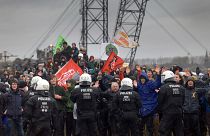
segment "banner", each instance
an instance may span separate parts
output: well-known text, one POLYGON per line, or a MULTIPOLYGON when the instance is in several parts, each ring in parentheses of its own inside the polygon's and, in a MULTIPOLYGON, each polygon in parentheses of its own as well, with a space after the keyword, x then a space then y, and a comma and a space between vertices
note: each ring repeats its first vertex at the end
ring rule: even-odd
POLYGON ((115 52, 115 54, 119 56, 120 52, 119 54, 119 46, 114 43, 103 43, 98 47, 100 47, 99 50, 100 51, 99 58, 102 60, 107 60, 107 59, 111 53, 111 52, 115 52))
POLYGON ((58 48, 60 48, 62 51, 62 46, 64 41, 65 42, 64 38, 60 35, 58 38, 56 45, 53 49, 53 55, 55 55, 58 48))
POLYGON ((111 52, 111 53, 102 69, 101 70, 102 72, 106 72, 109 73, 115 70, 123 65, 124 61, 113 52, 111 52))
POLYGON ((127 33, 121 30, 119 31, 118 31, 116 35, 113 39, 113 41, 116 45, 126 48, 134 48, 138 46, 138 43, 137 43, 129 38, 127 34, 125 34, 127 33))
POLYGON ((83 72, 81 68, 80 68, 72 59, 68 61, 55 75, 58 79, 58 85, 60 86, 64 86, 65 88, 66 84, 66 80, 71 79, 73 79, 78 80, 81 74, 83 74, 83 72))

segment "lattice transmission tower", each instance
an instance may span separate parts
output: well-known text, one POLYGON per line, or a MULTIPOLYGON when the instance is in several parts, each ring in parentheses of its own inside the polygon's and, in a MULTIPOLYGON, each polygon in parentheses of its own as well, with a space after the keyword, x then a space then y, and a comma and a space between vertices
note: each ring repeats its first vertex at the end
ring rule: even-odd
MULTIPOLYGON (((133 39, 135 42, 139 43, 140 34, 144 17, 147 3, 148 0, 121 0, 120 3, 120 7, 118 13, 117 21, 114 35, 116 35, 117 31, 121 29, 125 31, 128 34, 129 38, 133 39)), ((137 49, 137 47, 131 49, 131 54, 129 60, 129 64, 131 65, 133 64, 137 49)))
POLYGON ((82 30, 81 43, 84 48, 88 49, 88 45, 99 44, 103 43, 108 42, 108 0, 81 0, 82 4, 82 8, 81 12, 82 16, 82 30))

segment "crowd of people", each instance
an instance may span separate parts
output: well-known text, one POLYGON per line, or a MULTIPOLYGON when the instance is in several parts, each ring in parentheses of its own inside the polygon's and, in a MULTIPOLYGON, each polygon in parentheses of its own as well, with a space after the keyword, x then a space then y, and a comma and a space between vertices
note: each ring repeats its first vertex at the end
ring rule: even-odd
POLYGON ((119 68, 111 73, 103 73, 100 70, 104 63, 95 61, 94 56, 88 57, 85 49, 78 49, 74 42, 71 47, 64 41, 62 50, 58 48, 54 57, 47 60, 46 64, 40 64, 35 68, 27 67, 18 71, 16 70, 11 71, 5 70, 0 74, 0 136, 65 136, 139 136, 207 136, 210 126, 210 69, 202 72, 198 67, 194 73, 188 69, 183 69, 176 65, 169 68, 157 65, 152 67, 136 64, 134 68, 128 66, 119 68), (58 85, 58 79, 54 74, 72 58, 84 72, 78 80, 72 79, 67 79, 65 88, 58 85))

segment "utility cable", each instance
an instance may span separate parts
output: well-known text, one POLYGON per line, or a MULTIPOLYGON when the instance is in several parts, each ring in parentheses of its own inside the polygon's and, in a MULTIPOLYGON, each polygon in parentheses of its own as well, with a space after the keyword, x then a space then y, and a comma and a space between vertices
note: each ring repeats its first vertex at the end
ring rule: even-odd
POLYGON ((163 29, 172 40, 176 43, 177 43, 178 46, 184 50, 187 54, 187 55, 191 55, 191 54, 179 40, 177 40, 177 39, 172 33, 167 30, 167 28, 162 25, 152 14, 147 11, 146 11, 149 16, 163 29))
POLYGON ((200 41, 196 38, 197 37, 193 35, 193 33, 188 30, 180 21, 175 18, 177 17, 172 16, 174 15, 170 13, 165 6, 164 6, 157 0, 155 0, 156 4, 164 10, 164 12, 168 14, 168 17, 169 15, 171 19, 175 22, 189 35, 199 46, 205 50, 207 50, 207 48, 200 42, 202 41, 200 41))

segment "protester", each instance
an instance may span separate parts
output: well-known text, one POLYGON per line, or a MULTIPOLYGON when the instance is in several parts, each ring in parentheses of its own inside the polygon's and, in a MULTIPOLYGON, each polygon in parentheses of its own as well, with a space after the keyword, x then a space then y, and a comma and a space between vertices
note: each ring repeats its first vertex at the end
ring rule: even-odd
POLYGON ((66 100, 65 97, 65 93, 64 88, 58 85, 58 81, 56 76, 52 76, 50 82, 50 89, 49 89, 51 97, 53 97, 56 101, 57 108, 56 115, 56 119, 55 130, 54 135, 57 136, 64 136, 64 126, 65 120, 64 122, 65 112, 65 104, 66 100))
POLYGON ((139 82, 134 84, 135 87, 137 87, 142 104, 142 106, 140 110, 140 115, 142 119, 141 123, 140 124, 140 132, 142 136, 146 124, 147 130, 149 132, 147 132, 149 136, 152 136, 153 134, 154 128, 153 121, 153 117, 156 112, 158 103, 157 101, 158 95, 155 89, 159 89, 159 88, 161 84, 160 74, 160 70, 157 66, 156 71, 158 74, 155 81, 151 80, 149 80, 147 74, 144 72, 142 72, 139 78, 139 82))
POLYGON ((191 77, 189 77, 186 83, 185 88, 185 98, 183 107, 184 119, 184 135, 199 136, 201 135, 200 129, 199 118, 199 111, 200 107, 199 102, 199 98, 196 92, 195 87, 195 83, 193 78, 191 77))
POLYGON ((73 135, 74 136, 75 134, 76 123, 74 119, 73 118, 73 111, 74 103, 70 100, 71 94, 75 87, 76 83, 77 82, 73 79, 70 79, 66 81, 67 90, 65 91, 65 95, 63 99, 67 99, 65 101, 66 111, 65 109, 66 113, 65 116, 66 124, 66 128, 69 128, 67 129, 66 130, 66 136, 69 136, 73 135))
POLYGON ((12 82, 11 80, 11 92, 5 94, 4 97, 6 104, 6 108, 5 112, 6 116, 8 119, 8 127, 5 129, 7 129, 6 133, 7 131, 8 136, 11 136, 13 131, 12 130, 18 131, 17 132, 18 136, 24 136, 23 125, 22 114, 23 110, 22 103, 22 97, 19 90, 18 86, 18 82, 17 80, 13 80, 12 82))
MULTIPOLYGON (((14 69, 9 69, 1 70, 0 80, 5 86, 9 86, 0 94, 0 116, 2 120, 0 120, 0 136, 4 131, 4 135, 16 135, 21 132, 23 127, 26 135, 32 135, 41 132, 36 135, 52 135, 57 136, 84 135, 88 134, 92 135, 109 136, 126 135, 128 128, 131 133, 139 133, 139 129, 141 134, 157 136, 171 134, 172 131, 175 136, 192 133, 197 136, 198 135, 206 136, 207 131, 207 127, 210 128, 210 105, 209 107, 210 70, 207 69, 207 73, 201 73, 205 70, 200 65, 194 73, 191 68, 183 67, 174 64, 171 69, 176 77, 170 79, 162 78, 164 82, 161 85, 160 74, 165 75, 164 71, 158 68, 156 64, 151 66, 136 64, 134 68, 129 66, 118 56, 114 54, 115 61, 111 58, 109 61, 99 60, 93 55, 88 59, 87 50, 82 48, 78 51, 76 43, 72 43, 72 47, 65 42, 57 49, 56 54, 50 58, 32 63, 29 61, 22 64, 14 64, 14 69), (58 106, 53 111, 54 119, 50 117, 48 113, 44 114, 38 114, 34 116, 34 110, 40 110, 36 107, 31 109, 31 105, 39 105, 39 102, 33 99, 40 97, 50 98, 49 106, 54 103, 58 106), (127 95, 126 93, 138 94, 139 102, 142 106, 139 111, 133 110, 131 116, 125 121, 122 115, 122 111, 126 110, 126 105, 133 103, 133 95, 127 95), (50 81, 50 89, 37 91, 35 89, 42 78, 50 81), (129 90, 123 90, 120 84, 125 78, 130 78, 133 85, 129 90), (80 82, 79 80, 81 73, 88 73, 91 77, 91 81, 86 79, 80 82), (131 97, 132 102, 124 103, 121 98, 125 96, 131 97), (17 107, 11 108, 15 103, 10 100, 16 96, 16 100, 17 107), (17 79, 18 86, 16 90, 12 84, 15 80, 13 79, 17 79), (36 125, 29 125, 31 119, 37 120, 36 125), (129 123, 132 121, 131 125, 138 123, 135 127, 130 128, 125 122, 129 123), (49 117, 50 119, 42 122, 38 120, 49 117), (71 62, 67 68, 66 64, 73 61, 77 63, 74 66, 71 62), (46 130, 46 133, 36 130, 40 128, 46 130), (93 92, 87 92, 82 90, 92 90, 93 92), (49 121, 55 124, 48 125, 49 121), (185 124, 180 123, 182 119, 185 124), (19 120, 13 118, 17 117, 16 112, 19 120), (186 84, 186 88, 181 87, 186 84), (63 73, 63 69, 67 69, 63 73), (132 130, 136 127, 136 131, 132 130), (30 130, 33 126, 33 131, 30 130), (185 94, 185 100, 183 97, 185 94), (121 106, 118 102, 121 102, 121 106), (19 128, 14 126, 20 126, 19 128), (157 133, 159 130, 160 134, 157 133)), ((166 66, 161 66, 165 70, 166 66)))
POLYGON ((67 62, 71 57, 72 52, 72 48, 69 46, 67 42, 63 42, 63 51, 60 53, 66 58, 67 62))

